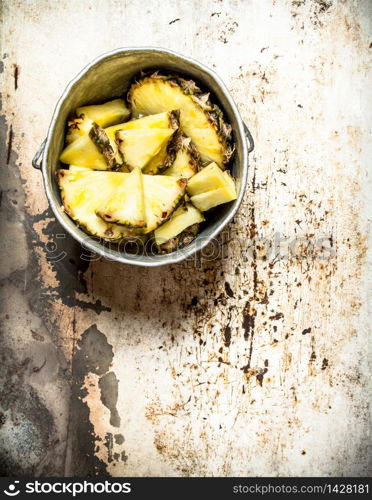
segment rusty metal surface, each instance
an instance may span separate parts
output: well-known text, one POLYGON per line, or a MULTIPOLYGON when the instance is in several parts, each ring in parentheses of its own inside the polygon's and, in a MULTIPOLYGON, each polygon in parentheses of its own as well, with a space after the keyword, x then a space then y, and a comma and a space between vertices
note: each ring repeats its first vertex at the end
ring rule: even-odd
POLYGON ((2 100, 1 313, 0 465, 2 474, 31 475, 336 475, 366 475, 369 469, 368 346, 367 203, 370 148, 370 101, 371 5, 370 1, 312 0, 213 1, 178 3, 167 0, 144 3, 136 1, 1 1, 2 100), (55 103, 68 81, 94 56, 119 46, 146 45, 169 47, 212 66, 227 84, 256 140, 245 201, 231 225, 202 257, 169 267, 148 269, 127 266, 90 256, 63 231, 49 211, 40 174, 31 167, 31 158, 44 138, 55 103))

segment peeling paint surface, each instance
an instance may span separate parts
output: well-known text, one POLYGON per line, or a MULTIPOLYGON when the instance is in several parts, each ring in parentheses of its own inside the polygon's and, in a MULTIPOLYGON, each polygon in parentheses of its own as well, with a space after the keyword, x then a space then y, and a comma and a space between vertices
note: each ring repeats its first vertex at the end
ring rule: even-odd
POLYGON ((370 224, 367 201, 370 188, 368 161, 371 157, 371 90, 372 4, 367 0, 270 0, 185 2, 155 1, 142 4, 133 0, 61 1, 1 1, 2 106, 1 125, 1 251, 0 274, 1 305, 0 470, 2 475, 69 476, 215 476, 370 475, 369 450, 368 312, 368 243, 370 224), (257 145, 250 159, 249 187, 239 213, 219 238, 197 257, 173 266, 149 269, 123 265, 87 254, 57 223, 47 203, 40 173, 31 168, 31 160, 45 136, 54 106, 68 82, 95 56, 121 46, 163 46, 197 59, 216 70, 228 86, 257 145))

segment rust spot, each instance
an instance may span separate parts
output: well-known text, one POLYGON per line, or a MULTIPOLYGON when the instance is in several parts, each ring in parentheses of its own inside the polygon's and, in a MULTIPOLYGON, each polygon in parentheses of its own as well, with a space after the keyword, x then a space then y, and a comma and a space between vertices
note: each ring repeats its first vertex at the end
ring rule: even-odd
POLYGON ((324 370, 327 368, 329 363, 327 358, 323 358, 322 365, 321 369, 324 370))
POLYGON ((278 320, 284 317, 284 314, 280 312, 277 313, 269 317, 270 320, 278 320))
POLYGON ((14 64, 14 74, 13 72, 14 80, 14 87, 16 91, 18 87, 19 68, 17 64, 16 64, 14 64))
POLYGON ((226 280, 225 285, 225 290, 227 295, 232 298, 233 296, 234 298, 234 294, 229 283, 226 280))
POLYGON ((7 149, 6 164, 9 165, 11 155, 12 151, 13 140, 14 136, 13 129, 12 125, 10 125, 8 138, 7 149))
POLYGON ((225 328, 224 333, 224 343, 225 347, 229 347, 231 343, 231 328, 228 324, 225 328))
POLYGON ((247 311, 246 310, 243 314, 243 321, 242 325, 244 332, 244 339, 247 340, 254 330, 255 324, 255 315, 247 311))

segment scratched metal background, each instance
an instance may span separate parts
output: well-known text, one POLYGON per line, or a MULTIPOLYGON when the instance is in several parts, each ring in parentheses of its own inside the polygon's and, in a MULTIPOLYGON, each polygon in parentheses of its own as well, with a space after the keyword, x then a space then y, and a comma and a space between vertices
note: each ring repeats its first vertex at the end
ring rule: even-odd
POLYGON ((206 1, 64 0, 2 0, 1 5, 2 102, 1 309, 0 469, 3 475, 218 475, 366 475, 370 470, 368 461, 369 425, 367 249, 368 229, 367 206, 368 184, 367 159, 371 157, 371 89, 372 3, 368 0, 246 0, 206 1), (131 267, 88 256, 59 226, 48 208, 40 173, 31 168, 31 158, 45 136, 54 106, 68 81, 95 56, 118 47, 145 45, 167 47, 196 58, 215 69, 224 79, 256 139, 246 198, 235 220, 204 256, 168 268, 148 269, 131 267))

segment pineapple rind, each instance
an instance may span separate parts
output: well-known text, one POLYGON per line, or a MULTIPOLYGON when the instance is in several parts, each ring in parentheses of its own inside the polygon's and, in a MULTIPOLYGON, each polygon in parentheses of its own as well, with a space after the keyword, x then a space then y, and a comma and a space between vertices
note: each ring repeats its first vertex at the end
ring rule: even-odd
POLYGON ((94 122, 89 133, 90 137, 98 149, 105 159, 109 169, 117 168, 121 165, 122 161, 121 157, 117 153, 112 145, 112 143, 104 129, 100 127, 94 122))

